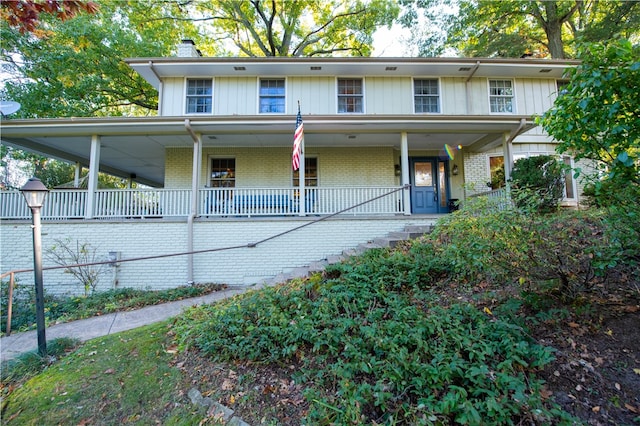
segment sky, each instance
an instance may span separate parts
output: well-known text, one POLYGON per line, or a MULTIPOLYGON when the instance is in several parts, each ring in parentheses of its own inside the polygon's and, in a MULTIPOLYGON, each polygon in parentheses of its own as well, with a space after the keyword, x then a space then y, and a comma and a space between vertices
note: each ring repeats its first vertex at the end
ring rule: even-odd
POLYGON ((411 50, 409 41, 410 37, 410 30, 402 27, 395 23, 390 29, 385 27, 378 30, 374 33, 373 52, 371 57, 397 57, 416 56, 415 49, 411 50))

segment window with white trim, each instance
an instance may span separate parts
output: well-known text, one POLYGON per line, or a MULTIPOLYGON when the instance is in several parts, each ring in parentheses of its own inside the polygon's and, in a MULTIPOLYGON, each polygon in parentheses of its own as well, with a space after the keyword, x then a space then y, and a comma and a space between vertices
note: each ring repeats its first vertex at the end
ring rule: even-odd
POLYGON ((268 79, 260 79, 259 96, 259 113, 285 113, 285 79, 268 79))
POLYGON ((415 113, 440 113, 439 85, 437 79, 414 79, 414 109, 415 113))
POLYGON ((569 83, 569 81, 567 80, 556 80, 557 93, 556 91, 556 93, 558 96, 566 93, 567 92, 566 87, 569 83))
POLYGON ((363 79, 338 79, 338 113, 363 113, 363 79))
POLYGON ((489 80, 489 93, 490 109, 491 113, 514 113, 514 97, 513 84, 512 80, 489 80))
POLYGON ((210 187, 215 188, 235 187, 235 158, 210 158, 210 164, 211 168, 210 175, 210 187))
MULTIPOLYGON (((305 157, 305 187, 318 187, 318 163, 316 157, 305 157)), ((299 176, 299 170, 293 171, 293 186, 298 188, 300 179, 299 176)))
POLYGON ((212 87, 212 79, 187 79, 186 102, 186 114, 199 114, 212 113, 212 98, 213 94, 212 87))

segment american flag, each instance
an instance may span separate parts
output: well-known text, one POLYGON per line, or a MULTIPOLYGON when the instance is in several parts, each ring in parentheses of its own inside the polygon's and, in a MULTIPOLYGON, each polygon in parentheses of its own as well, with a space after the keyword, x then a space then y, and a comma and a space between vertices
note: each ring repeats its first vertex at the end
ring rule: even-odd
POLYGON ((303 123, 300 111, 300 107, 298 104, 298 110, 293 144, 292 165, 294 171, 299 169, 300 163, 300 157, 302 150, 302 146, 304 139, 303 127, 303 123))

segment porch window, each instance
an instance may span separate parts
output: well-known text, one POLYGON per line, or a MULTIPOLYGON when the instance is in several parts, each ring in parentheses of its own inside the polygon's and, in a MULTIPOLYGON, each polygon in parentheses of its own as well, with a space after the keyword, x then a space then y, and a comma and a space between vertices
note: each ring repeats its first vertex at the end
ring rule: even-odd
POLYGON ((338 79, 338 113, 363 113, 363 83, 362 79, 338 79))
POLYGON ((557 93, 556 91, 557 96, 559 96, 566 93, 567 92, 566 87, 569 83, 569 81, 567 80, 558 80, 556 81, 557 93))
POLYGON ((235 158, 211 158, 210 187, 216 188, 231 187, 235 187, 235 158))
POLYGON ((501 188, 505 186, 505 177, 504 156, 490 156, 489 159, 490 181, 490 186, 492 190, 501 188))
POLYGON ((259 113, 285 113, 285 79, 260 79, 259 98, 259 113))
MULTIPOLYGON (((318 187, 318 175, 317 158, 313 157, 305 157, 305 187, 318 187)), ((293 186, 295 187, 299 186, 299 170, 293 171, 293 186)))
POLYGON ((415 113, 440 113, 439 104, 439 88, 437 79, 414 79, 414 105, 415 113))
POLYGON ((212 80, 208 79, 188 79, 187 82, 186 105, 186 113, 212 113, 212 80))
POLYGON ((493 113, 514 113, 513 104, 514 93, 513 88, 513 82, 510 80, 489 80, 489 89, 490 111, 493 113))
MULTIPOLYGON (((567 200, 572 200, 572 201, 576 199, 575 194, 575 181, 573 177, 573 171, 574 170, 570 169, 565 172, 564 180, 565 184, 564 193, 564 199, 567 200)), ((571 168, 573 167, 572 161, 571 157, 567 156, 562 156, 562 160, 565 165, 571 168)))

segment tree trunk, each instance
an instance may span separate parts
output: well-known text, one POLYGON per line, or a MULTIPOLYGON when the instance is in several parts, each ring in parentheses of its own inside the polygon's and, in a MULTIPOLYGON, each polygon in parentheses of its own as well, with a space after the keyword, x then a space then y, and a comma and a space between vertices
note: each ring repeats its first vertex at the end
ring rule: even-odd
POLYGON ((562 38, 562 25, 561 18, 558 14, 557 2, 553 1, 545 1, 544 3, 546 14, 546 20, 543 25, 548 41, 548 48, 552 58, 557 59, 565 59, 564 44, 562 38))

